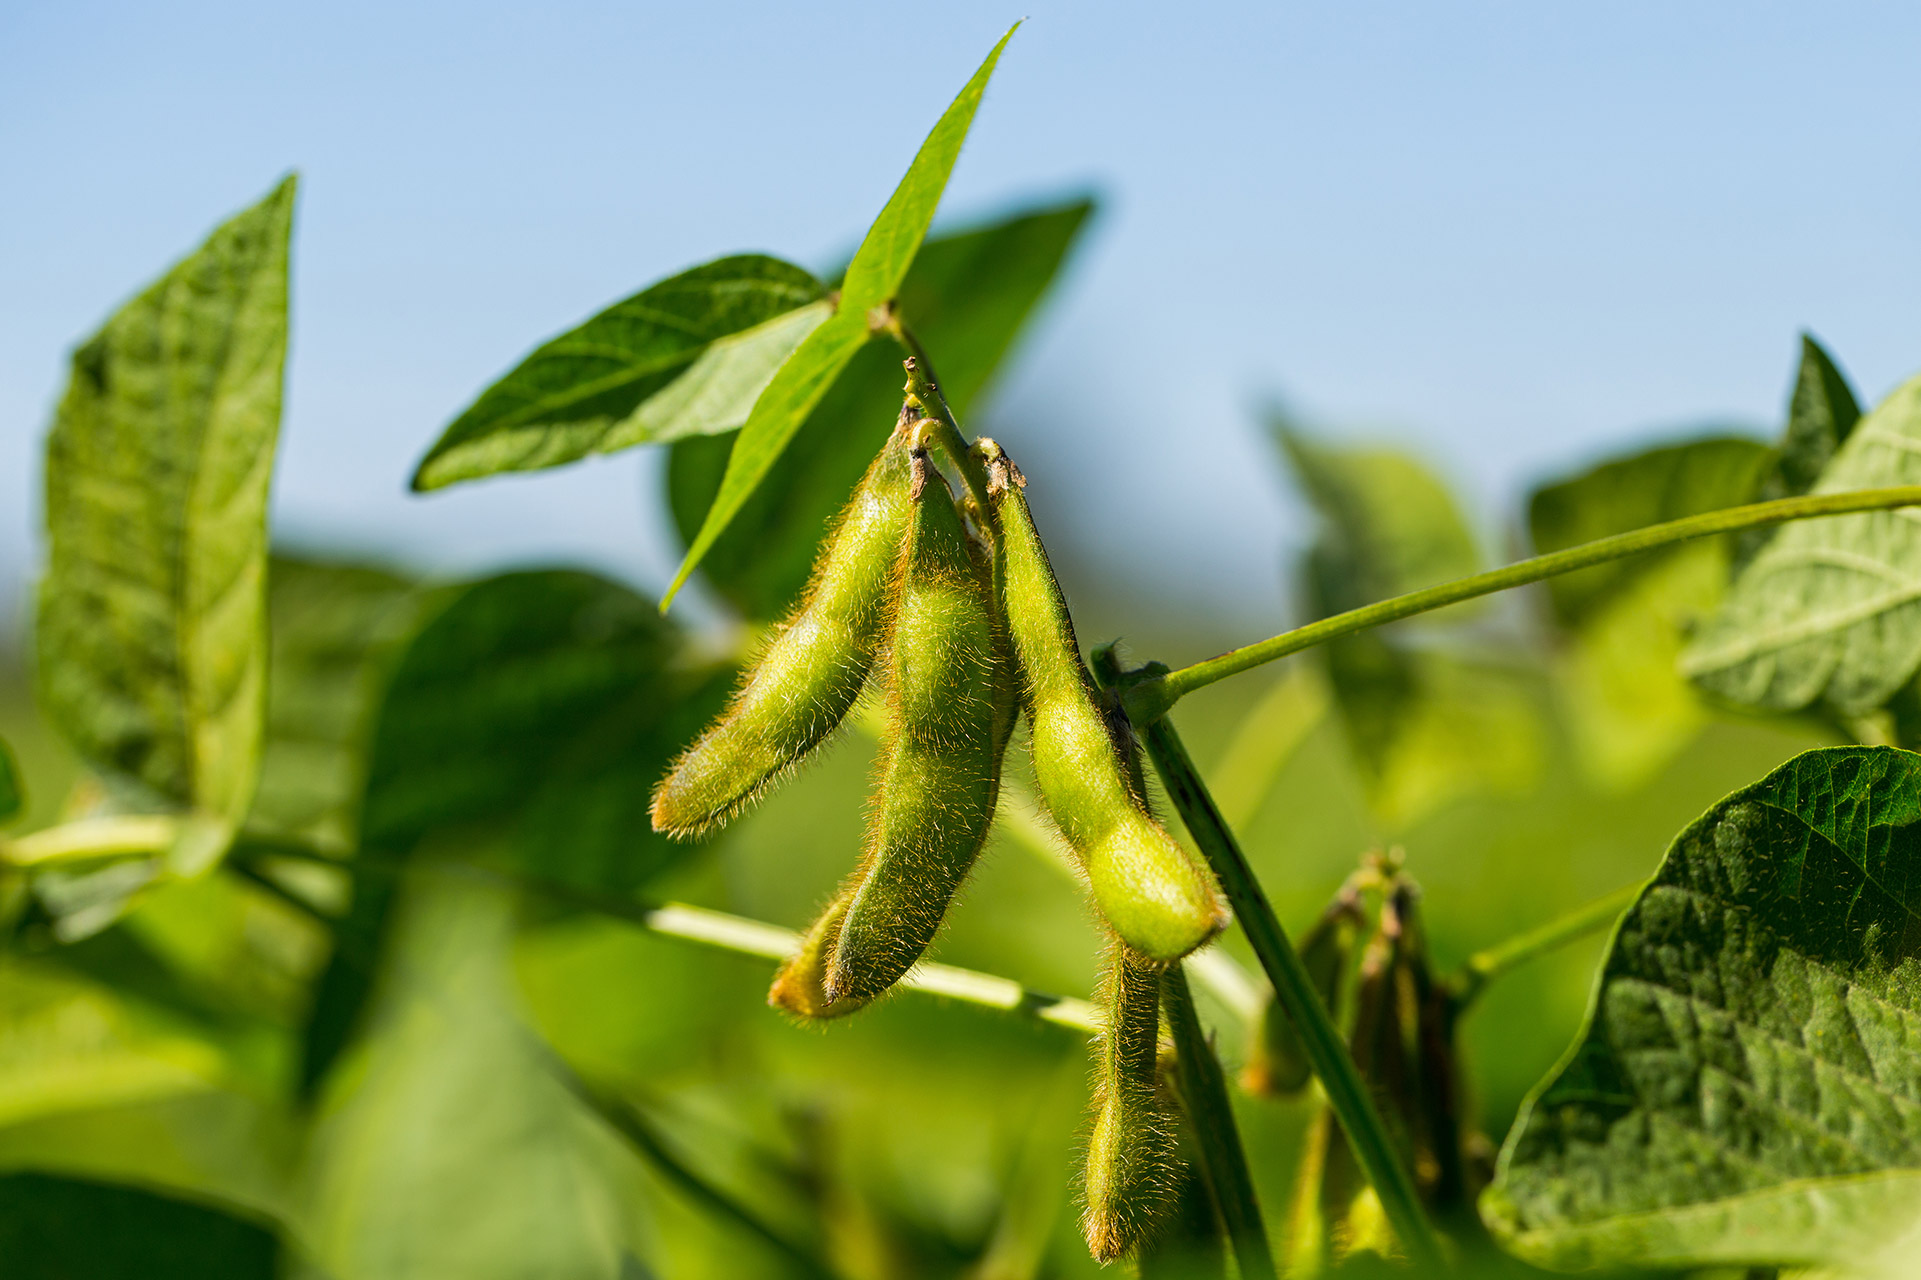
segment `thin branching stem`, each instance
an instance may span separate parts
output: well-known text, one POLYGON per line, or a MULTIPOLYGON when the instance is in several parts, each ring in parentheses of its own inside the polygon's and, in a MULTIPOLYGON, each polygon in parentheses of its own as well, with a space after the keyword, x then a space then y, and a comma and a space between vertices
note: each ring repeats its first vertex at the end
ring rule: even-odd
POLYGON ((1579 545, 1344 612, 1192 665, 1134 681, 1125 692, 1125 707, 1132 722, 1142 727, 1162 717, 1181 697, 1213 683, 1339 637, 1479 597, 1696 538, 1796 520, 1921 505, 1921 486, 1901 486, 1795 497, 1735 507, 1658 524, 1579 545))
POLYGON ((1144 742, 1170 797, 1199 848, 1207 858, 1274 989, 1278 1003, 1294 1023, 1331 1109, 1341 1126, 1390 1223, 1421 1275, 1445 1272, 1444 1255, 1422 1205, 1411 1174, 1393 1144, 1389 1132, 1340 1035, 1258 881, 1170 721, 1159 717, 1146 727, 1144 742))
POLYGON ((1490 982, 1530 960, 1594 932, 1610 927, 1637 897, 1645 885, 1638 882, 1601 897, 1558 918, 1473 955, 1448 980, 1448 987, 1457 1009, 1464 1009, 1476 999, 1490 982))
POLYGON ((984 522, 990 509, 986 472, 980 459, 974 455, 956 417, 940 390, 932 363, 912 332, 893 315, 886 331, 911 355, 906 365, 909 382, 909 392, 938 427, 930 441, 938 446, 961 478, 984 522))
POLYGON ((1183 966, 1175 965, 1163 977, 1163 1000, 1176 1052, 1178 1093, 1195 1137, 1203 1177, 1218 1210, 1236 1258, 1242 1280, 1275 1280, 1276 1272, 1267 1234, 1219 1061, 1199 1022, 1183 966))

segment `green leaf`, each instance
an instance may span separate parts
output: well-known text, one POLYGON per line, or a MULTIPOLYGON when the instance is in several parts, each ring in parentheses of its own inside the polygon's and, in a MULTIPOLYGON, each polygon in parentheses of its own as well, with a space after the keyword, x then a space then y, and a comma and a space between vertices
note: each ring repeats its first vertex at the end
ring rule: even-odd
POLYGON ((1857 1261, 1888 1230, 1911 1225, 1921 1213, 1921 970, 1921 756, 1889 748, 1849 747, 1810 751, 1723 801, 1682 832, 1610 943, 1587 1024, 1562 1064, 1531 1096, 1509 1137, 1483 1211, 1511 1250, 1557 1269, 1626 1264, 1679 1268, 1747 1263, 1788 1266, 1857 1261))
POLYGON ((216 1276, 238 1280, 272 1280, 279 1272, 279 1242, 262 1226, 219 1210, 138 1189, 30 1173, 0 1176, 0 1257, 5 1257, 8 1280, 118 1280, 130 1276, 187 1280, 216 1276))
POLYGON ((248 836, 294 841, 312 848, 344 853, 354 848, 374 712, 400 653, 429 610, 433 595, 405 578, 379 567, 276 555, 270 565, 269 612, 272 658, 260 781, 247 822, 248 836))
MULTIPOLYGON (((1847 716, 1878 709, 1912 677, 1921 662, 1921 525, 1913 510, 1893 510, 1798 522, 1783 528, 1739 575, 1718 612, 1684 653, 1680 668, 1700 687, 1731 703, 1776 711, 1795 710, 1819 701, 1847 716)), ((1921 482, 1921 377, 1901 386, 1855 428, 1824 470, 1813 492, 1824 493, 1921 482)))
POLYGON ((886 324, 885 307, 892 301, 925 236, 991 74, 1015 26, 1006 33, 935 126, 855 254, 847 270, 833 316, 808 335, 761 394, 736 439, 718 493, 661 603, 664 610, 772 467, 845 366, 876 329, 886 324))
POLYGON ((641 444, 736 428, 777 369, 833 310, 822 284, 802 268, 761 254, 719 259, 658 282, 539 347, 456 417, 422 461, 412 482, 417 492, 504 472, 547 468, 641 444))
MULTIPOLYGON (((1586 772, 1607 788, 1622 791, 1646 781, 1706 724, 1707 710, 1674 666, 1689 634, 1719 604, 1727 578, 1732 540, 1721 538, 1697 541, 1548 580, 1547 599, 1566 634, 1556 674, 1573 746, 1586 772)), ((1708 437, 1608 461, 1575 477, 1537 489, 1529 501, 1530 534, 1540 554, 1644 526, 1754 500, 1756 487, 1777 460, 1774 450, 1738 437, 1708 437)))
POLYGON ((643 1186, 633 1160, 551 1073, 544 1044, 513 1014, 517 999, 509 966, 514 900, 497 887, 424 869, 410 877, 395 924, 393 958, 363 1049, 329 1092, 315 1129, 308 1179, 313 1194, 308 1231, 319 1262, 332 1274, 364 1280, 411 1280, 415 1277, 619 1277, 623 1249, 633 1248, 643 1186))
POLYGON ((361 815, 361 865, 351 912, 338 924, 336 954, 321 980, 307 1032, 306 1082, 315 1085, 345 1042, 364 1002, 391 906, 394 868, 428 840, 451 844, 464 856, 526 878, 583 888, 632 892, 689 856, 692 847, 654 834, 648 812, 651 787, 667 761, 717 709, 732 679, 732 669, 683 663, 679 629, 660 617, 652 603, 622 586, 583 573, 550 571, 505 574, 464 588, 413 638, 387 687, 374 736, 361 815))
POLYGON ((25 806, 25 794, 15 759, 10 748, 4 740, 0 740, 0 823, 16 817, 25 806))
MULTIPOLYGON (((856 354, 762 483, 711 547, 703 563, 703 575, 747 618, 770 621, 784 613, 805 583, 818 543, 896 420, 903 380, 899 351, 891 344, 872 344, 856 354)), ((904 322, 938 358, 942 394, 962 420, 982 395, 1058 272, 1095 206, 1085 198, 1010 215, 988 225, 927 240, 902 284, 897 308, 904 322)), ((721 483, 732 441, 712 437, 682 440, 671 450, 667 481, 670 505, 684 542, 692 543, 721 483)))
POLYGON ((1762 491, 1763 498, 1795 496, 1811 491, 1834 454, 1852 432, 1863 414, 1846 379, 1825 350, 1810 335, 1802 334, 1802 358, 1789 404, 1789 413, 1778 465, 1762 491))
MULTIPOLYGON (((1529 499, 1529 531, 1537 555, 1650 525, 1753 501, 1757 488, 1776 455, 1768 447, 1749 439, 1720 435, 1657 448, 1601 464, 1573 478, 1538 488, 1529 499)), ((1547 585, 1556 616, 1564 625, 1577 626, 1661 559, 1696 543, 1612 562, 1551 579, 1547 585)))
POLYGON ((255 787, 266 691, 267 498, 279 423, 287 328, 288 253, 295 184, 291 176, 263 201, 215 231, 205 244, 119 311, 72 356, 72 375, 47 444, 46 498, 50 564, 40 592, 38 648, 43 697, 52 717, 92 767, 142 784, 163 803, 194 807, 229 825, 242 820, 255 787))

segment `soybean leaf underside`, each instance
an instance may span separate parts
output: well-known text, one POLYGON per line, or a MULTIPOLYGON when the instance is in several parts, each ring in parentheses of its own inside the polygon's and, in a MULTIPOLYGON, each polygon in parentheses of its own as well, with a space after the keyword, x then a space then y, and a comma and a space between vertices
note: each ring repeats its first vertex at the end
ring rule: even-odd
MULTIPOLYGON (((785 611, 802 589, 823 532, 890 431, 898 413, 904 379, 899 348, 884 342, 861 350, 812 412, 772 470, 713 544, 701 566, 704 577, 745 617, 771 621, 785 611)), ((1064 263, 1094 207, 1086 198, 1018 213, 983 226, 931 238, 923 245, 900 287, 898 312, 936 361, 942 395, 965 423, 1064 263)), ((721 436, 683 439, 671 448, 667 479, 669 504, 684 542, 692 543, 719 488, 732 441, 721 436)))
POLYGON ((1921 926, 1921 756, 1882 746, 1812 750, 1723 801, 1682 832, 1612 938, 1585 1027, 1567 1057, 1527 1101, 1506 1145, 1483 1211, 1511 1249, 1557 1269, 1603 1266, 1813 1265, 1850 1262, 1921 1214, 1921 926))
POLYGON ((156 804, 193 807, 230 826, 243 818, 254 787, 266 689, 266 505, 279 423, 287 328, 288 249, 295 186, 290 177, 264 200, 219 228, 202 246, 126 305, 78 349, 47 445, 46 484, 49 568, 41 586, 37 643, 43 699, 51 717, 90 765, 111 778, 132 781, 156 804))
MULTIPOLYGON (((1793 711, 1819 702, 1844 715, 1862 714, 1884 705, 1921 667, 1921 511, 1902 509, 1800 521, 1782 528, 1740 573, 1719 609, 1683 654, 1680 668, 1703 689, 1734 704, 1773 711, 1793 711)), ((1921 482, 1921 377, 1904 384, 1858 424, 1835 453, 1812 492, 1825 493, 1921 482)))
POLYGON ((663 599, 662 608, 670 602, 768 472, 849 361, 887 319, 885 314, 922 243, 993 70, 1014 29, 1010 27, 935 126, 849 263, 834 314, 805 338, 760 395, 736 439, 716 496, 663 599))
POLYGON ((782 363, 833 310, 824 286, 804 269, 766 255, 736 255, 707 263, 651 285, 537 348, 486 390, 447 427, 417 469, 412 485, 419 492, 494 474, 559 466, 587 456, 738 427, 782 363))

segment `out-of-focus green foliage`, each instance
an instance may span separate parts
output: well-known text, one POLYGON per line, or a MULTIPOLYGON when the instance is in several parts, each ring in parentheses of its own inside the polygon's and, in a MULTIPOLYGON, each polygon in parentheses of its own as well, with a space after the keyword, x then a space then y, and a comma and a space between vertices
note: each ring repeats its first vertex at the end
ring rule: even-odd
MULTIPOLYGON (((1464 791, 1525 789, 1538 766, 1540 729, 1531 699, 1515 684, 1519 672, 1487 655, 1435 645, 1420 634, 1433 628, 1425 621, 1400 628, 1342 637, 1323 650, 1329 682, 1383 826, 1393 832, 1464 791)), ((1473 536, 1443 481, 1419 461, 1390 449, 1336 447, 1313 441, 1276 418, 1272 428, 1292 471, 1321 520, 1301 573, 1308 611, 1319 618, 1474 572, 1483 566, 1473 536)))
POLYGON ((1877 1236, 1899 1232, 1921 1211, 1921 1148, 1912 1119, 1921 1102, 1921 1067, 1911 1031, 1920 1015, 1921 760, 1906 751, 1870 746, 1810 752, 1715 806, 1682 833, 1612 940, 1583 1037, 1553 1077, 1530 1099, 1503 1152, 1501 1177, 1486 1206, 1500 1233, 1523 1255, 1561 1269, 1625 1263, 1654 1266, 1844 1264, 1861 1257, 1877 1236))
MULTIPOLYGON (((1545 585, 1554 616, 1564 632, 1565 646, 1557 682, 1567 708, 1570 734, 1586 768, 1605 785, 1618 788, 1640 783, 1704 726, 1708 713, 1674 665, 1691 630, 1719 603, 1729 571, 1729 538, 1701 540, 1552 579, 1545 585)), ((1619 458, 1533 492, 1528 503, 1529 530, 1535 551, 1544 553, 1648 525, 1748 502, 1776 459, 1775 453, 1753 440, 1712 436, 1619 458)))
POLYGON ((0 1178, 0 1258, 6 1258, 7 1275, 15 1280, 115 1280, 136 1275, 157 1280, 198 1280, 212 1275, 234 1280, 272 1280, 278 1273, 279 1243, 268 1228, 207 1207, 129 1188, 33 1174, 17 1174, 0 1178))
POLYGON ((71 377, 48 440, 45 485, 50 564, 41 585, 38 618, 41 688, 51 716, 86 760, 110 778, 140 783, 161 804, 193 807, 232 827, 243 819, 253 791, 266 692, 267 496, 278 432, 287 329, 287 276, 295 183, 290 177, 259 204, 237 216, 114 316, 73 354, 71 377))
POLYGON ((25 797, 13 751, 4 740, 0 740, 0 822, 6 822, 16 817, 25 806, 25 797))

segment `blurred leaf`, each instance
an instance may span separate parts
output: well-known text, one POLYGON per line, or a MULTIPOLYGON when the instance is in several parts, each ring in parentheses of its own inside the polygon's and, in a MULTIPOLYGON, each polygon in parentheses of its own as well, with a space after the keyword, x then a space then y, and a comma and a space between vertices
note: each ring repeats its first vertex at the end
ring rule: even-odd
POLYGON ((416 492, 504 472, 547 468, 645 443, 737 427, 773 372, 832 311, 821 283, 800 267, 764 255, 740 255, 712 261, 658 282, 539 347, 454 419, 422 461, 412 482, 416 492))
POLYGON ((260 782, 248 821, 249 834, 294 840, 317 849, 344 852, 354 848, 372 719, 387 679, 406 642, 431 607, 432 595, 400 575, 373 566, 302 558, 277 554, 270 564, 269 613, 272 659, 260 782))
MULTIPOLYGON (((1894 510, 1802 521, 1783 528, 1738 576, 1720 609, 1682 656, 1682 670, 1702 688, 1732 703, 1777 711, 1795 710, 1820 700, 1845 715, 1878 709, 1913 676, 1921 659, 1921 524, 1911 511, 1894 510)), ((1904 384, 1860 423, 1834 455, 1814 491, 1824 493, 1921 482, 1921 380, 1904 384)))
MULTIPOLYGON (((784 614, 803 588, 820 539, 893 426, 902 394, 901 352, 890 343, 863 347, 808 418, 793 442, 706 555, 702 573, 745 617, 766 622, 784 614)), ((986 226, 928 240, 900 287, 899 310, 904 320, 939 363, 940 388, 963 422, 1057 274, 1094 205, 1084 199, 1015 214, 986 226)), ((691 544, 719 488, 732 442, 718 437, 681 440, 671 450, 667 481, 670 505, 683 540, 691 544)))
MULTIPOLYGON (((1532 701, 1510 674, 1441 653, 1415 650, 1382 629, 1337 639, 1322 649, 1330 684, 1376 815, 1391 829, 1399 829, 1466 791, 1522 789, 1537 776, 1541 734, 1532 701)), ((1272 429, 1293 474, 1321 517, 1315 541, 1304 559, 1305 592, 1310 613, 1320 618, 1477 571, 1481 564, 1472 534, 1443 482, 1417 460, 1389 449, 1335 447, 1310 440, 1278 419, 1272 429)))
POLYGON ((1848 747, 1810 751, 1720 803, 1682 832, 1611 942, 1585 1030, 1558 1070, 1531 1096, 1507 1142, 1484 1212, 1512 1250, 1558 1270, 1621 1263, 1668 1267, 1845 1263, 1862 1257, 1882 1233, 1912 1223, 1921 1209, 1921 1063, 1912 1050, 1921 1001, 1921 758, 1895 749, 1848 747))
POLYGON ((731 680, 731 670, 680 664, 680 632, 645 599, 622 586, 580 572, 550 571, 505 574, 464 588, 414 637, 388 685, 374 737, 362 815, 360 867, 352 910, 337 926, 338 946, 318 989, 308 1033, 305 1081, 314 1085, 345 1041, 366 995, 390 905, 393 869, 429 836, 450 840, 470 856, 523 877, 595 889, 633 891, 687 857, 692 848, 653 833, 648 812, 651 786, 668 760, 716 710, 731 680))
POLYGON ((121 1280, 128 1276, 189 1280, 216 1276, 233 1280, 272 1280, 279 1272, 279 1244, 272 1233, 259 1225, 213 1208, 134 1188, 24 1173, 0 1177, 0 1258, 5 1258, 8 1280, 121 1280))
POLYGON ((1277 418, 1271 428, 1295 479, 1322 519, 1307 565, 1309 602, 1319 617, 1477 572, 1482 563, 1472 535, 1444 483, 1422 463, 1402 453, 1382 448, 1338 447, 1312 441, 1277 418))
MULTIPOLYGON (((1807 333, 1801 337, 1801 358, 1789 404, 1786 428, 1775 464, 1752 500, 1770 500, 1804 494, 1811 489, 1834 454, 1856 425, 1862 413, 1847 381, 1826 351, 1807 333)), ((1765 526, 1738 534, 1737 565, 1745 565, 1779 529, 1765 526)))
POLYGON ((994 67, 1014 28, 1010 28, 935 126, 855 254, 845 275, 834 315, 806 337, 760 395, 734 443, 718 492, 662 601, 664 609, 765 477, 845 366, 884 318, 879 312, 892 301, 920 247, 994 67))
MULTIPOLYGON (((1529 529, 1537 555, 1650 525, 1753 501, 1759 484, 1776 454, 1761 443, 1737 437, 1709 437, 1643 452, 1600 465, 1574 478, 1538 488, 1529 499, 1529 529)), ((1550 579, 1547 586, 1557 618, 1565 625, 1577 626, 1661 559, 1698 543, 1612 562, 1550 579)))
POLYGON ((310 1237, 323 1268, 354 1280, 412 1280, 416 1277, 618 1277, 623 1252, 636 1246, 639 1180, 633 1160, 548 1069, 545 1050, 518 1017, 505 955, 512 936, 513 902, 506 893, 445 870, 411 876, 394 931, 394 951, 363 1047, 327 1097, 316 1126, 308 1175, 310 1237))
POLYGON ((266 505, 280 415, 287 326, 288 252, 295 183, 291 176, 260 203, 216 230, 206 243, 122 309, 73 354, 72 375, 47 442, 46 496, 51 562, 41 588, 38 642, 42 690, 50 715, 91 765, 136 779, 169 803, 194 806, 233 826, 243 818, 255 785, 266 688, 266 505))
POLYGON ((11 749, 4 740, 0 738, 0 824, 16 817, 25 806, 25 795, 18 768, 11 749))
MULTIPOLYGON (((1706 710, 1675 666, 1686 638, 1720 601, 1727 577, 1731 540, 1719 538, 1696 541, 1548 580, 1548 599, 1567 634, 1559 680, 1573 744, 1585 770, 1605 787, 1620 791, 1646 781, 1707 722, 1706 710)), ((1529 501, 1530 532, 1536 552, 1543 553, 1641 527, 1750 501, 1777 454, 1755 441, 1732 437, 1711 437, 1645 451, 1601 464, 1576 477, 1537 489, 1529 501)))

